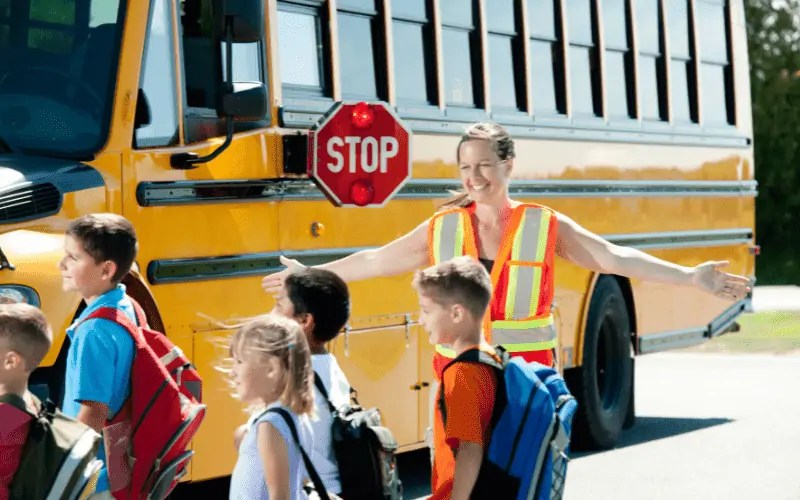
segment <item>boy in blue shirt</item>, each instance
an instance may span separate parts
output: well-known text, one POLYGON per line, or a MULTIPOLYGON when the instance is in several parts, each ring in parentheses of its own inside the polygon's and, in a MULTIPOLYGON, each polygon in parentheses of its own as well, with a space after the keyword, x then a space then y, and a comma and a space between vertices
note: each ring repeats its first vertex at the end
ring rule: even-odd
MULTIPOLYGON (((113 307, 122 310, 135 323, 134 308, 121 281, 132 267, 138 248, 136 234, 130 221, 116 214, 89 214, 74 220, 66 231, 64 255, 59 264, 64 291, 77 291, 84 299, 86 307, 67 332, 71 342, 67 362, 63 413, 84 423, 98 432, 102 432, 105 425, 122 407, 129 394, 130 376, 134 353, 134 342, 127 330, 115 322, 97 318, 83 320, 100 307, 113 307)), ((105 466, 100 475, 96 490, 101 498, 111 498, 110 491, 118 490, 115 479, 125 482, 126 478, 109 477, 105 466)), ((105 449, 101 446, 99 458, 105 462, 105 449)))

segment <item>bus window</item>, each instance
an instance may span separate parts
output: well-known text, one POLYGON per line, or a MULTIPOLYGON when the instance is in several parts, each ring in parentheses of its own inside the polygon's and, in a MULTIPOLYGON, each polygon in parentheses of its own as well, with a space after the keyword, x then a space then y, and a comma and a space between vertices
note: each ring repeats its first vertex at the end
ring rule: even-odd
POLYGON ((602 116, 600 77, 597 42, 597 26, 595 21, 594 0, 567 0, 567 10, 569 45, 571 99, 570 106, 572 116, 602 116))
POLYGON ((729 38, 726 13, 727 7, 725 0, 696 0, 698 34, 701 61, 702 111, 702 117, 704 125, 725 125, 734 123, 734 116, 732 74, 729 58, 729 38))
POLYGON ((667 23, 669 33, 670 61, 670 92, 671 120, 676 124, 697 122, 697 105, 695 60, 690 25, 689 0, 675 0, 668 2, 667 23))
POLYGON ((529 47, 531 71, 532 103, 535 115, 562 115, 566 114, 563 41, 559 0, 530 0, 528 4, 528 22, 530 34, 529 47))
POLYGON ((486 10, 488 39, 488 43, 491 101, 492 111, 500 110, 527 111, 525 85, 525 76, 521 29, 519 11, 515 8, 516 0, 493 0, 486 10))
POLYGON ((396 98, 399 105, 438 105, 436 78, 435 49, 431 0, 401 0, 392 5, 392 21, 396 98))
POLYGON ((329 82, 326 78, 325 64, 328 44, 323 26, 327 26, 327 22, 322 22, 325 17, 320 1, 316 6, 280 1, 278 5, 278 31, 281 81, 285 95, 302 94, 321 97, 331 95, 329 82))
POLYGON ((118 0, 14 0, 0 2, 0 92, 0 108, 7 119, 0 126, 0 135, 13 148, 35 154, 46 153, 53 156, 90 157, 105 143, 110 121, 116 76, 121 23, 125 3, 118 0))
POLYGON ((644 120, 658 121, 667 119, 666 112, 666 87, 665 64, 663 53, 663 24, 659 0, 639 0, 635 1, 638 43, 638 91, 640 111, 640 117, 644 120))
POLYGON ((376 0, 339 0, 337 4, 337 15, 339 50, 339 68, 342 96, 363 99, 379 99, 386 100, 385 59, 385 46, 383 42, 383 25, 376 6, 376 0))
POLYGON ((445 103, 450 106, 477 108, 483 107, 483 93, 479 31, 477 27, 477 5, 475 0, 441 0, 442 47, 444 64, 445 92, 445 103))
POLYGON ((630 26, 630 11, 627 0, 602 0, 602 7, 605 43, 604 78, 606 95, 607 115, 609 120, 635 118, 635 102, 633 68, 633 55, 631 50, 632 42, 630 26))
POLYGON ((173 36, 171 7, 172 2, 168 0, 154 0, 147 35, 140 87, 149 109, 150 123, 137 129, 135 133, 135 146, 139 148, 165 146, 176 144, 178 140, 178 107, 175 84, 176 78, 173 51, 173 36))
MULTIPOLYGON (((214 18, 213 7, 219 3, 215 0, 204 0, 190 1, 182 0, 181 16, 185 95, 185 143, 200 142, 212 137, 225 135, 225 124, 223 119, 218 118, 216 111, 217 101, 225 75, 224 56, 225 48, 221 39, 222 33, 214 33, 214 18)), ((234 43, 232 64, 234 77, 241 77, 243 81, 264 81, 264 71, 263 46, 262 42, 234 43)), ((236 122, 235 131, 249 130, 264 124, 256 122, 236 122)))

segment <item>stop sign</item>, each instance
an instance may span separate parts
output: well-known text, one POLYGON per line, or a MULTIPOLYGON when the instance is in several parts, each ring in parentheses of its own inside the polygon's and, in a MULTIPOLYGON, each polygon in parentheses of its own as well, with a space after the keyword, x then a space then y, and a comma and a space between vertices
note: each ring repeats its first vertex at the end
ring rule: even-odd
POLYGON ((410 132, 386 103, 347 103, 337 102, 309 133, 308 173, 335 206, 384 206, 411 176, 410 132))

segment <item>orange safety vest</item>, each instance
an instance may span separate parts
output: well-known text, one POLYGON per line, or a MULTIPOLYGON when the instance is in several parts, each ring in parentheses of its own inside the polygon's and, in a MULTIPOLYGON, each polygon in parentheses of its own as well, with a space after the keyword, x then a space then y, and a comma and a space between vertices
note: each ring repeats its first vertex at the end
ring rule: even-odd
MULTIPOLYGON (((487 342, 501 345, 512 354, 549 350, 556 347, 557 340, 552 311, 554 283, 553 277, 557 219, 555 212, 546 207, 533 204, 523 204, 514 208, 491 272, 493 291, 491 301, 484 320, 484 332, 487 342)), ((430 219, 428 245, 431 264, 436 264, 458 256, 468 255, 478 259, 476 240, 471 216, 475 209, 474 204, 466 208, 458 208, 437 213, 430 219)), ((455 358, 455 353, 446 345, 436 345, 436 352, 448 358, 455 358)))

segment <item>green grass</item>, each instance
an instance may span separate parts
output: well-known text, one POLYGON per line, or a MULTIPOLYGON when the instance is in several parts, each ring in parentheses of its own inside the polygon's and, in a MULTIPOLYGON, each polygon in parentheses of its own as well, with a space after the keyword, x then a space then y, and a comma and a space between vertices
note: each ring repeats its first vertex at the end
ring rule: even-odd
POLYGON ((800 312, 763 312, 743 315, 737 318, 742 330, 725 334, 702 344, 685 350, 695 352, 765 353, 785 354, 795 351, 800 353, 800 312))

